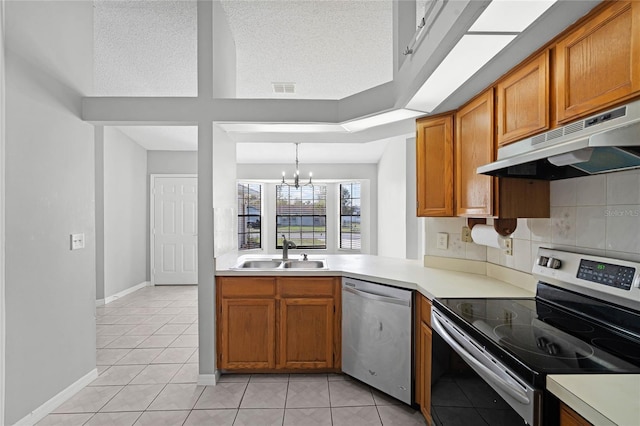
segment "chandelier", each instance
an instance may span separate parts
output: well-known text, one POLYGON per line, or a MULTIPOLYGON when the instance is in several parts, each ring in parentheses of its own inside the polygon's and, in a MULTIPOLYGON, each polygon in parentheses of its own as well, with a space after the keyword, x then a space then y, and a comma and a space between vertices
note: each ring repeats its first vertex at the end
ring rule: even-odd
POLYGON ((299 143, 295 143, 296 152, 295 165, 294 179, 293 184, 291 184, 285 181, 285 176, 286 174, 284 170, 282 173, 282 179, 281 184, 296 188, 297 189, 302 186, 302 187, 307 186, 313 186, 312 181, 312 172, 309 172, 309 181, 306 183, 301 185, 299 182, 300 174, 299 168, 298 153, 299 143))

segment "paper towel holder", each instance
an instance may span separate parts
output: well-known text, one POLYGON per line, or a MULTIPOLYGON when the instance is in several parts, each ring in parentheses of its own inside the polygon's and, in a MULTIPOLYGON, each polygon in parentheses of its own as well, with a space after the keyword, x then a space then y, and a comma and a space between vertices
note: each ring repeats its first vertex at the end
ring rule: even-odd
MULTIPOLYGON (((496 232, 500 235, 504 237, 508 236, 514 232, 517 226, 517 219, 513 218, 497 218, 493 220, 493 226, 496 232)), ((471 229, 477 224, 486 224, 486 218, 467 218, 467 226, 471 229)))

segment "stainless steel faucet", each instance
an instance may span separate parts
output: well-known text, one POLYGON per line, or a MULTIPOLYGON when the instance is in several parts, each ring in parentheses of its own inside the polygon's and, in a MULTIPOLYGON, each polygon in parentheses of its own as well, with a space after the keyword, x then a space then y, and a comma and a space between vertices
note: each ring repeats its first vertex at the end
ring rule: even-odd
POLYGON ((287 261, 288 259, 288 249, 291 248, 297 248, 296 244, 292 241, 287 240, 285 235, 284 234, 282 235, 283 239, 283 245, 282 243, 283 249, 283 261, 287 261))

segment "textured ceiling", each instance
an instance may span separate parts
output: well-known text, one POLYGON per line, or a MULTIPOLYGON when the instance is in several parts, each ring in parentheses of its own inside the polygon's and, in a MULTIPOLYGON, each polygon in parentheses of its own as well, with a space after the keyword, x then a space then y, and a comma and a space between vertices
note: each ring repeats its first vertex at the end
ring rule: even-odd
POLYGON ((271 82, 296 82, 296 94, 279 96, 315 99, 340 99, 392 80, 393 76, 392 61, 392 0, 338 1, 272 1, 234 1, 222 1, 235 40, 237 51, 237 96, 247 98, 274 97, 271 82))
POLYGON ((197 96, 197 20, 196 1, 124 1, 96 0, 94 4, 94 41, 95 95, 100 96, 197 96))
MULTIPOLYGON (((300 164, 316 164, 359 163, 374 164, 379 161, 386 148, 388 140, 383 140, 367 143, 342 143, 338 144, 324 143, 300 143, 299 148, 299 156, 300 164)), ((236 150, 238 163, 265 164, 295 163, 295 145, 291 143, 239 143, 236 150)))
MULTIPOLYGON (((392 0, 343 1, 235 0, 222 2, 236 43, 237 76, 237 96, 248 98, 283 97, 294 98, 339 99, 392 80, 392 0), (296 82, 296 94, 273 95, 272 82, 296 82)), ((95 65, 95 91, 97 96, 195 96, 197 92, 197 13, 195 1, 177 1, 155 0, 138 1, 96 0, 94 16, 95 65)))
MULTIPOLYGON (((392 80, 392 0, 343 1, 235 0, 222 2, 236 45, 237 75, 237 96, 249 98, 281 97, 294 98, 339 99, 392 80), (278 95, 272 94, 272 82, 296 82, 296 94, 278 95)), ((195 1, 146 0, 142 1, 96 0, 94 4, 95 96, 197 96, 197 10, 195 1)), ((182 126, 124 126, 118 128, 148 150, 197 150, 197 128, 182 126)), ((315 163, 355 162, 374 163, 378 161, 387 142, 341 144, 338 157, 332 144, 318 144, 304 148, 315 163)), ((284 144, 248 144, 238 143, 238 161, 249 163, 281 163, 290 160, 284 144)))

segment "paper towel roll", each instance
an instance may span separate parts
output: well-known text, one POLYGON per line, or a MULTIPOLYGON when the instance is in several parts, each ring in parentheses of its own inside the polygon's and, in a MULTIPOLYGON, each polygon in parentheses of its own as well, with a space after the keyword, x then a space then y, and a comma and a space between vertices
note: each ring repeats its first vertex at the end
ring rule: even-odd
POLYGON ((480 245, 484 245, 490 247, 504 249, 506 245, 505 239, 496 232, 493 226, 487 225, 480 225, 478 224, 473 227, 471 231, 471 235, 473 242, 480 245))

